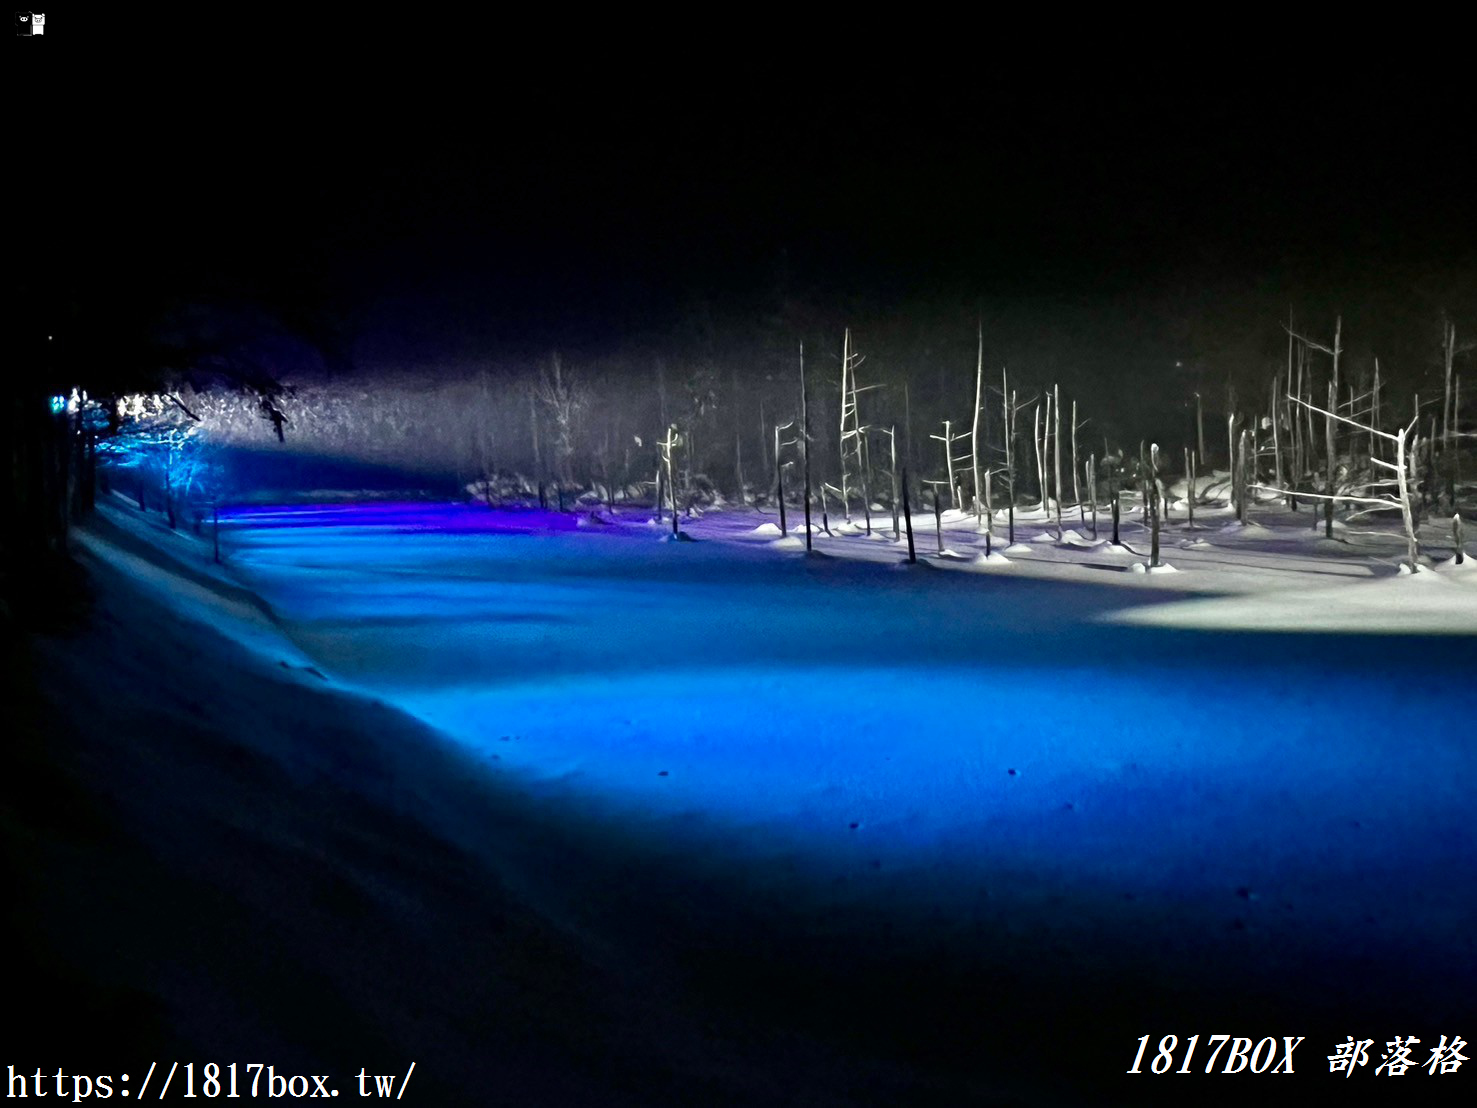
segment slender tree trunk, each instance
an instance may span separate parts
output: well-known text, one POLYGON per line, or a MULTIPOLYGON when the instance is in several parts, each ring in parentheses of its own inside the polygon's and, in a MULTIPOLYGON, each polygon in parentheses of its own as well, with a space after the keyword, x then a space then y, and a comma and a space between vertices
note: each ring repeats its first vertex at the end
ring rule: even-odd
MULTIPOLYGON (((1335 420, 1329 415, 1325 420, 1327 459, 1327 482, 1330 499, 1325 501, 1325 537, 1331 539, 1333 535, 1334 502, 1332 498, 1335 492, 1337 458, 1336 453, 1336 431, 1335 420)), ((1328 411, 1332 412, 1336 411, 1338 392, 1341 349, 1341 335, 1342 321, 1340 315, 1336 321, 1336 328, 1333 349, 1333 361, 1332 378, 1330 385, 1328 411)))
POLYGON ((1087 463, 1087 478, 1088 492, 1091 499, 1091 536, 1096 541, 1098 537, 1098 508, 1096 463, 1095 454, 1091 454, 1087 463))
POLYGON ((1452 449, 1453 393, 1453 374, 1456 343, 1455 324, 1448 320, 1445 331, 1444 356, 1444 380, 1442 426, 1442 455, 1448 455, 1452 449))
POLYGON ((1239 507, 1237 500, 1239 485, 1237 467, 1237 453, 1235 445, 1235 432, 1234 427, 1237 416, 1233 413, 1227 416, 1228 468, 1230 479, 1230 496, 1233 509, 1237 512, 1239 519, 1239 507))
MULTIPOLYGON (((943 440, 949 489, 951 494, 951 506, 957 510, 960 506, 955 500, 955 479, 953 462, 952 445, 953 439, 950 420, 944 420, 944 433, 943 440)), ((935 499, 937 502, 937 490, 935 486, 935 499)))
MULTIPOLYGON (((1371 403, 1371 426, 1372 430, 1369 442, 1369 451, 1371 460, 1378 458, 1378 433, 1380 426, 1380 392, 1381 386, 1379 360, 1376 356, 1374 363, 1374 373, 1371 403)), ((1371 470, 1377 468, 1371 465, 1371 470)))
POLYGON ((1410 492, 1407 475, 1406 438, 1407 428, 1402 428, 1397 434, 1396 440, 1397 470, 1398 486, 1403 518, 1407 537, 1409 566, 1413 574, 1419 569, 1419 545, 1417 535, 1417 525, 1413 516, 1410 492))
POLYGON ((1188 529, 1194 529, 1194 510, 1196 495, 1196 483, 1195 460, 1193 452, 1185 448, 1185 464, 1187 476, 1187 497, 1188 529))
POLYGON ((977 531, 983 520, 984 507, 980 503, 981 479, 979 460, 979 447, 981 431, 983 356, 982 321, 979 326, 975 404, 971 436, 971 457, 974 499, 977 531))
POLYGON ((1062 509, 1063 487, 1062 477, 1061 408, 1058 384, 1053 386, 1054 433, 1054 472, 1055 504, 1054 513, 1057 530, 1057 540, 1061 543, 1063 536, 1062 509))
POLYGON ((1045 516, 1047 505, 1047 495, 1044 448, 1041 438, 1041 407, 1038 402, 1034 411, 1034 440, 1035 454, 1038 471, 1038 486, 1040 494, 1040 510, 1045 516))
POLYGON ((1151 538, 1150 568, 1156 568, 1160 567, 1160 529, 1159 496, 1157 483, 1151 481, 1149 490, 1150 506, 1151 538))
POLYGON ((1274 375, 1272 395, 1271 417, 1273 438, 1275 482, 1277 488, 1285 488, 1280 431, 1279 427, 1280 419, 1279 405, 1278 400, 1280 379, 1279 375, 1274 375))
POLYGON ((906 466, 902 473, 902 498, 904 525, 906 529, 908 550, 908 560, 910 564, 916 563, 916 556, 908 490, 909 488, 906 466))
POLYGON ((901 538, 899 526, 899 481, 896 445, 896 431, 895 426, 889 432, 891 485, 892 491, 891 501, 893 524, 894 540, 901 538))
POLYGON ((1237 483, 1238 487, 1237 504, 1237 519, 1244 526, 1247 521, 1247 501, 1249 492, 1248 467, 1248 433, 1244 428, 1240 433, 1237 466, 1237 483))
POLYGON ((1016 412, 1015 395, 1008 390, 1008 372, 1002 367, 1002 402, 1005 406, 1004 417, 1004 443, 1009 502, 1007 507, 1008 517, 1008 541, 1012 546, 1015 540, 1014 531, 1014 514, 1016 491, 1016 480, 1014 456, 1014 444, 1016 412))
POLYGON ((944 542, 942 537, 941 520, 941 506, 936 482, 933 487, 933 505, 936 529, 937 553, 942 556, 944 550, 944 542))
POLYGON ((780 428, 777 424, 774 430, 774 455, 776 495, 779 508, 780 526, 783 537, 787 537, 787 522, 783 478, 783 466, 781 457, 780 428))
MULTIPOLYGON (((1324 500, 1324 522, 1325 536, 1328 540, 1333 538, 1334 499, 1336 474, 1335 433, 1335 422, 1332 416, 1326 416, 1325 421, 1326 448, 1328 457, 1326 472, 1326 484, 1328 498, 1324 500)), ((1332 411, 1336 402, 1336 386, 1331 382, 1329 388, 1329 411, 1332 411)))
POLYGON ((840 390, 841 398, 838 440, 840 460, 840 487, 846 521, 850 522, 850 506, 846 452, 847 448, 846 426, 848 406, 848 379, 851 369, 850 335, 848 327, 845 332, 840 390))
POLYGON ((802 340, 799 347, 800 359, 800 382, 802 426, 801 431, 803 458, 804 507, 806 549, 809 553, 813 548, 811 513, 812 486, 811 481, 810 448, 810 428, 808 412, 808 392, 806 384, 804 362, 804 348, 802 340))
POLYGON ((1201 394, 1197 391, 1195 395, 1196 401, 1196 413, 1198 444, 1198 450, 1201 457, 1205 457, 1205 439, 1203 415, 1202 401, 1201 394))
POLYGON ((1077 402, 1073 400, 1071 414, 1071 434, 1070 441, 1074 499, 1079 510, 1079 522, 1085 526, 1086 522, 1085 506, 1083 505, 1078 477, 1079 472, 1078 463, 1077 436, 1077 402))

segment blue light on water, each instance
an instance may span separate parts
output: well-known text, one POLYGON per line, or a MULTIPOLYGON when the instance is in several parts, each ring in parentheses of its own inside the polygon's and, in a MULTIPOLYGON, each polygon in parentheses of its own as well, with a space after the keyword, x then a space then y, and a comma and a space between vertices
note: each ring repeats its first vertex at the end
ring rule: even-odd
POLYGON ((50 398, 49 405, 52 414, 60 414, 66 410, 68 403, 67 398, 63 395, 54 395, 50 398))

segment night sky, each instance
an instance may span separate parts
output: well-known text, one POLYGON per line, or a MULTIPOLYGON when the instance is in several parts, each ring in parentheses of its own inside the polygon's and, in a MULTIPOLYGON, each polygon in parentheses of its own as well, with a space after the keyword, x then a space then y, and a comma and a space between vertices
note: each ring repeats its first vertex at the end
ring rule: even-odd
POLYGON ((1418 80, 1373 80, 1344 64, 1331 74, 1298 55, 1215 66, 1107 64, 1046 72, 1029 63, 899 68, 812 52, 750 68, 663 67, 632 55, 536 52, 442 79, 386 58, 383 69, 325 58, 313 74, 214 74, 208 66, 113 68, 99 78, 97 40, 67 52, 66 28, 53 19, 47 59, 28 63, 58 96, 43 125, 13 140, 23 152, 33 216, 19 220, 29 305, 99 335, 146 326, 174 303, 214 299, 261 304, 324 348, 338 368, 541 356, 558 347, 578 358, 643 354, 680 340, 698 316, 720 337, 789 328, 822 342, 849 323, 895 360, 972 350, 974 319, 985 318, 991 358, 1108 393, 1180 360, 1197 365, 1195 386, 1250 372, 1279 350, 1277 323, 1291 305, 1321 334, 1343 310, 1352 354, 1375 352, 1419 375, 1443 310, 1468 320, 1477 301, 1477 245, 1460 152, 1473 117, 1471 92, 1433 67, 1418 80))

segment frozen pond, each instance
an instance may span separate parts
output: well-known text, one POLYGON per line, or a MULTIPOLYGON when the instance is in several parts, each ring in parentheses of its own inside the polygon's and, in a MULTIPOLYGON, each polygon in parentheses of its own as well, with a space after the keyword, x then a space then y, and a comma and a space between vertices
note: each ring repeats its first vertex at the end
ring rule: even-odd
MULTIPOLYGON (((399 705, 462 745, 480 772, 637 845, 640 858, 736 890, 760 918, 792 917, 807 936, 872 931, 868 941, 950 961, 967 980, 989 979, 1023 1005, 1030 989, 1000 985, 1008 966, 1048 958, 1051 975, 1089 993, 1133 981, 1143 994, 1126 1009, 1176 1025, 1125 1027, 1097 1047, 1110 1057, 1146 1032, 1294 1034, 1341 1010, 1372 1035, 1459 1033, 1477 971, 1473 874, 1477 747, 1470 709, 1477 638, 1208 632, 1116 624, 1102 618, 1128 606, 1164 603, 1161 592, 814 559, 733 543, 663 543, 648 525, 577 529, 568 518, 456 507, 384 506, 239 511, 229 521, 230 561, 328 678, 399 705), (1254 999, 1253 1012, 1286 1013, 1273 1027, 1182 1027, 1192 1015, 1229 1019, 1254 999)), ((594 921, 603 908, 587 889, 549 892, 575 920, 594 921)))

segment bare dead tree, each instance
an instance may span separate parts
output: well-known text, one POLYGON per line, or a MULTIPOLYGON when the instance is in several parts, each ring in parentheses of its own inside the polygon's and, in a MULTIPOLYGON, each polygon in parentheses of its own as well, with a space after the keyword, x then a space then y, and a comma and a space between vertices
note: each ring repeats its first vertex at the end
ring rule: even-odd
POLYGON ((1205 437, 1201 394, 1197 391, 1195 394, 1196 406, 1196 414, 1198 441, 1198 450, 1201 457, 1205 456, 1205 437))
POLYGON ((1087 468, 1087 486, 1091 503, 1091 536, 1095 541, 1098 537, 1098 506, 1096 464, 1096 454, 1091 454, 1086 464, 1087 468))
POLYGON ((906 529, 908 549, 908 562, 912 564, 916 563, 916 556, 909 498, 907 471, 905 466, 902 472, 902 496, 904 524, 906 529))
POLYGON ((675 538, 679 533, 679 517, 674 479, 673 455, 675 450, 683 442, 674 424, 669 424, 666 434, 659 444, 670 501, 672 533, 675 538))
MULTIPOLYGON (((1035 406, 1034 419, 1034 441, 1038 475, 1038 483, 1040 494, 1040 504, 1039 509, 1044 516, 1047 509, 1047 488, 1045 450, 1041 435, 1041 408, 1039 403, 1035 406)), ((1051 394, 1047 393, 1047 403, 1049 404, 1051 394)))
POLYGON ((1058 543, 1063 540, 1062 506, 1063 487, 1062 476, 1061 419, 1061 405, 1058 385, 1053 385, 1054 432, 1055 517, 1058 543))
POLYGON ((1187 495, 1188 529, 1194 529, 1194 510, 1196 498, 1196 482, 1195 459, 1193 452, 1186 446, 1185 451, 1185 465, 1187 480, 1187 495))
POLYGON ((1147 489, 1148 510, 1151 534, 1151 548, 1149 569, 1161 567, 1160 556, 1160 496, 1158 476, 1158 456, 1159 448, 1157 444, 1151 444, 1147 489))
POLYGON ((780 524, 782 536, 788 536, 784 480, 784 471, 789 462, 783 460, 782 451, 785 447, 797 445, 800 441, 799 437, 788 439, 782 439, 782 433, 796 425, 792 420, 783 424, 776 424, 774 431, 774 452, 776 495, 779 508, 780 524))
POLYGON ((1237 494, 1236 499, 1237 520, 1244 526, 1247 521, 1247 506, 1249 485, 1248 470, 1249 465, 1248 432, 1243 428, 1239 434, 1237 460, 1235 469, 1237 494))
MULTIPOLYGON (((1379 483, 1387 488, 1393 484, 1396 492, 1375 496, 1358 496, 1348 493, 1303 494, 1309 498, 1329 502, 1336 500, 1350 504, 1363 504, 1372 509, 1399 507, 1406 531, 1408 565, 1413 573, 1418 567, 1419 551, 1418 524, 1413 503, 1411 471, 1418 449, 1411 449, 1410 432, 1417 426, 1420 416, 1418 407, 1415 415, 1407 426, 1392 434, 1375 429, 1374 433, 1384 440, 1395 444, 1395 460, 1393 464, 1380 459, 1372 459, 1374 465, 1394 474, 1392 479, 1379 483)), ((1299 399, 1298 404, 1308 406, 1327 420, 1336 420, 1368 434, 1370 426, 1299 399)), ((1285 490, 1259 485, 1252 486, 1284 496, 1285 490)))
POLYGON ((1079 522, 1085 526, 1086 522, 1085 506, 1082 501, 1081 492, 1078 477, 1079 472, 1078 467, 1077 432, 1081 426, 1077 420, 1077 402, 1073 400, 1071 414, 1071 467, 1073 486, 1074 500, 1079 510, 1079 522))
POLYGON ((1340 315, 1336 320, 1335 333, 1331 347, 1316 342, 1287 328, 1289 334, 1306 347, 1328 354, 1332 359, 1332 375, 1329 385, 1329 397, 1325 427, 1325 444, 1327 453, 1325 489, 1329 496, 1324 498, 1325 510, 1324 514, 1325 538, 1333 538, 1333 510, 1337 460, 1335 428, 1340 366, 1342 320, 1340 315))
POLYGON ((983 343, 982 320, 978 326, 978 346, 974 417, 970 436, 973 489, 977 532, 985 523, 984 516, 990 514, 988 487, 988 471, 986 475, 986 486, 985 503, 981 504, 981 475, 979 459, 981 438, 981 424, 983 397, 983 343))
POLYGON ((955 456, 953 448, 955 443, 968 436, 968 433, 952 433, 952 420, 943 421, 944 435, 930 435, 931 438, 942 443, 946 465, 947 483, 950 491, 951 507, 958 510, 961 506, 957 499, 955 472, 955 460, 963 460, 963 456, 955 456))
POLYGON ((843 356, 841 365, 839 434, 838 447, 840 459, 840 493, 847 522, 851 522, 848 452, 854 453, 859 469, 862 460, 860 443, 861 439, 855 372, 865 359, 854 352, 851 345, 849 327, 844 332, 843 356))
POLYGON ((803 469, 805 534, 806 548, 809 553, 813 548, 811 513, 811 501, 812 497, 810 452, 811 444, 807 386, 805 376, 804 353, 804 344, 802 339, 799 346, 800 397, 801 405, 801 423, 800 436, 802 448, 803 469))

